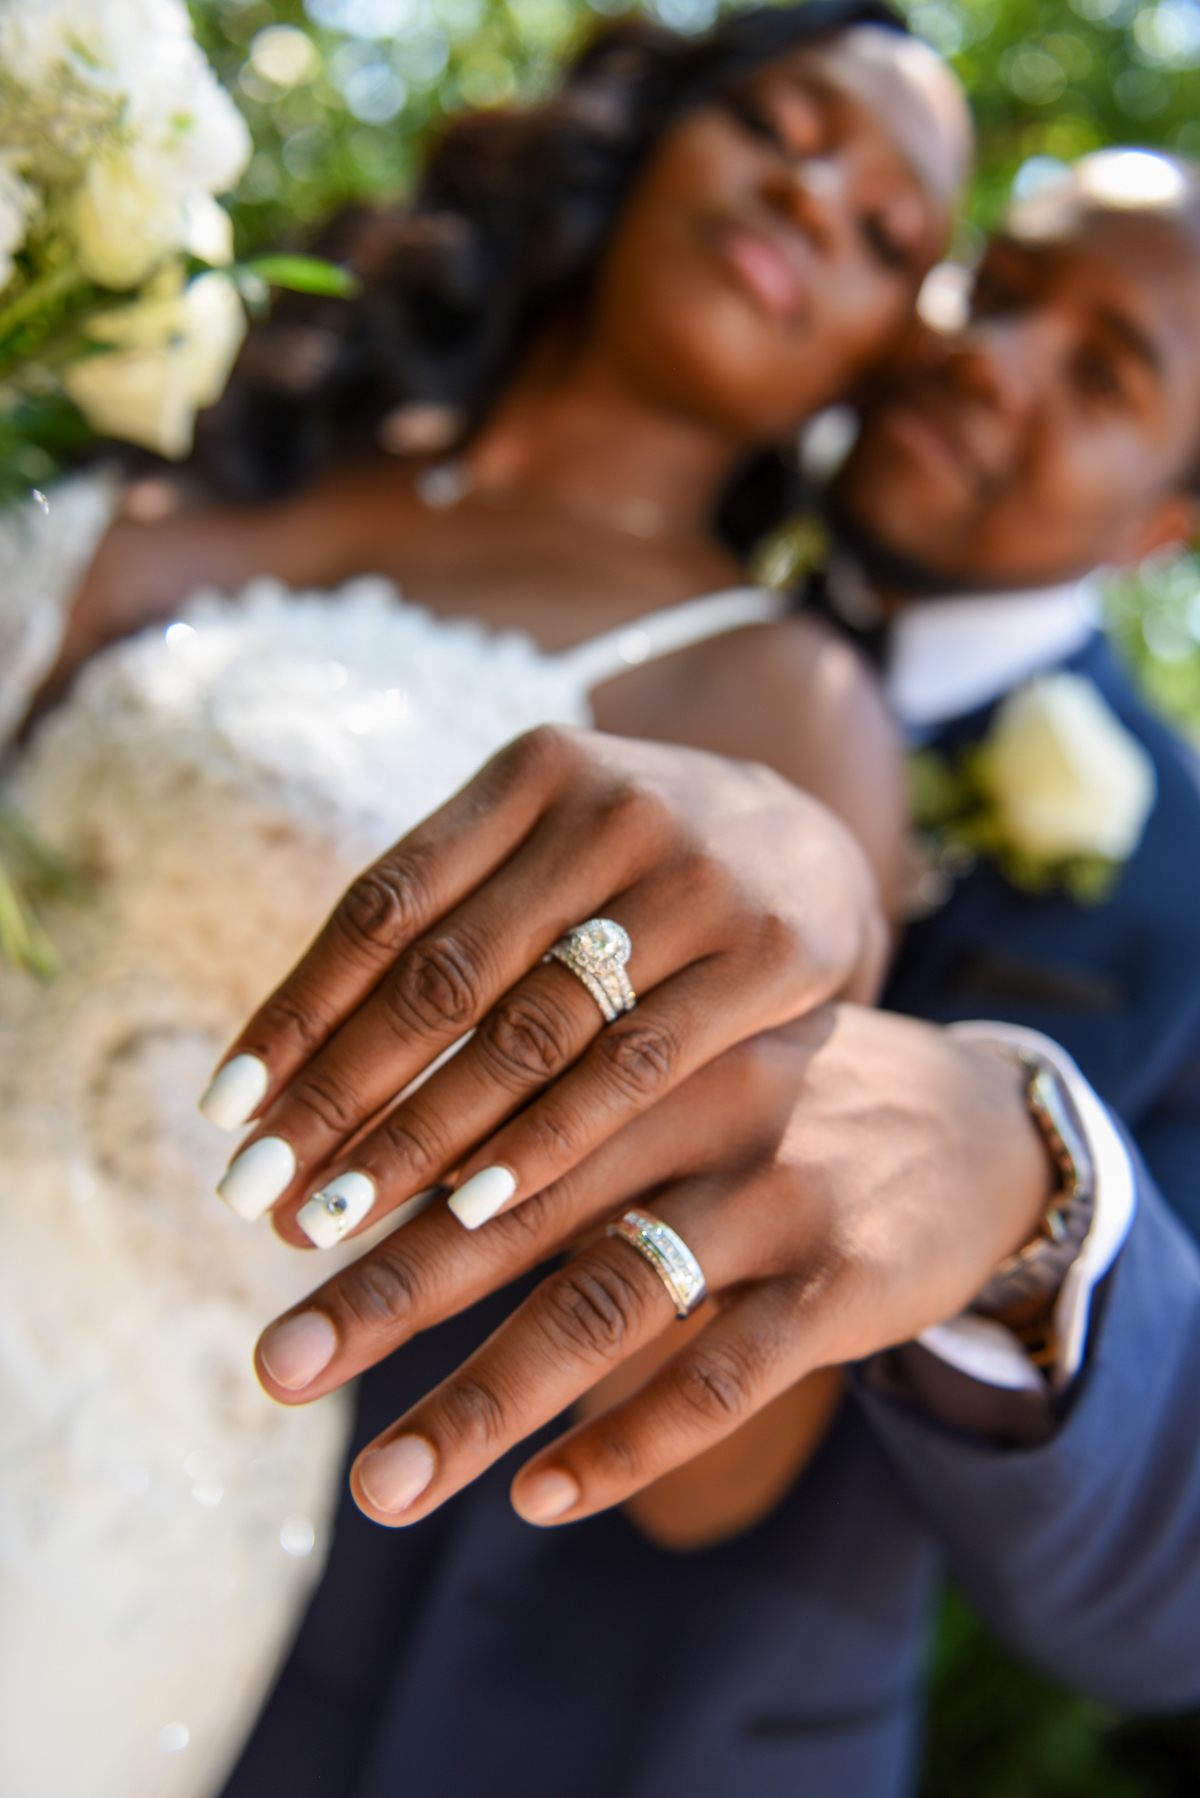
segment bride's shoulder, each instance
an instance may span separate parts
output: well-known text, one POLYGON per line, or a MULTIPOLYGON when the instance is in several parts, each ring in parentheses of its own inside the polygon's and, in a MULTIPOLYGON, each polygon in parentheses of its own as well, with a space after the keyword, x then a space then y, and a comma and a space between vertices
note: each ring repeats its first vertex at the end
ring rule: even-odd
POLYGON ((796 609, 775 619, 700 645, 679 660, 676 687, 689 715, 689 727, 679 737, 727 755, 763 762, 827 804, 850 826, 865 848, 886 893, 898 890, 908 816, 902 743, 877 675, 854 646, 821 618, 796 609))

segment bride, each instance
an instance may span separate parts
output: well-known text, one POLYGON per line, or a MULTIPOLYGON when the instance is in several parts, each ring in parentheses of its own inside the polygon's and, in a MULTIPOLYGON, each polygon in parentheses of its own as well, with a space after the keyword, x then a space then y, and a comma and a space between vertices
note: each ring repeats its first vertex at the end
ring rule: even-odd
MULTIPOLYGON (((250 1355, 259 1328, 313 1283, 312 1263, 223 1207, 211 1191, 228 1150, 190 1102, 234 1026, 285 972, 355 870, 452 792, 506 739, 538 722, 565 720, 767 762, 832 807, 859 836, 886 891, 894 887, 903 819, 898 763, 880 700, 845 650, 744 576, 748 546, 787 510, 787 471, 774 448, 855 380, 905 326, 920 279, 941 248, 969 140, 962 100, 942 66, 873 0, 813 0, 810 6, 735 15, 700 44, 626 24, 601 36, 542 107, 462 118, 437 147, 413 210, 360 224, 352 252, 363 293, 264 329, 208 433, 205 467, 241 498, 117 520, 91 558, 106 513, 102 483, 67 487, 12 545, 0 610, 0 727, 12 734, 31 704, 39 719, 11 760, 11 791, 40 831, 90 877, 91 898, 51 920, 64 971, 46 988, 5 973, 0 984, 0 1392, 0 1791, 31 1798, 170 1798, 217 1789, 254 1717, 323 1556, 347 1426, 341 1399, 284 1412, 258 1392, 250 1355)), ((261 1182, 229 1197, 248 1215, 272 1202, 261 1182)))

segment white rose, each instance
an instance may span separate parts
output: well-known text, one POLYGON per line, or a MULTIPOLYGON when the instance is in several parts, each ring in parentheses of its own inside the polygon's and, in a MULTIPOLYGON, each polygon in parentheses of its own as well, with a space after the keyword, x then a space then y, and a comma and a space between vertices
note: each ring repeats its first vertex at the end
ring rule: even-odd
POLYGON ((35 207, 36 195, 19 173, 17 152, 0 150, 0 293, 12 278, 14 268, 13 257, 24 242, 29 219, 35 207))
POLYGON ((183 246, 195 257, 213 266, 226 265, 232 261, 234 245, 232 220, 223 207, 207 193, 201 192, 189 196, 184 205, 184 231, 183 246))
POLYGON ((247 126, 194 40, 184 0, 0 0, 0 66, 26 93, 18 106, 44 174, 62 184, 76 168, 84 179, 74 214, 84 270, 105 286, 132 287, 171 250, 191 246, 194 234, 221 260, 229 229, 214 222, 210 197, 234 186, 253 150, 247 126))
POLYGON ((181 348, 189 394, 194 408, 199 410, 215 403, 224 390, 247 330, 245 311, 240 297, 229 279, 217 271, 194 279, 185 291, 186 330, 181 348))
POLYGON ((0 0, 0 58, 10 78, 36 93, 54 87, 65 72, 78 86, 108 89, 119 94, 130 92, 139 71, 152 64, 163 46, 188 42, 192 39, 191 25, 184 0, 0 0))
POLYGON ((1143 745, 1123 726, 1090 678, 1061 672, 1034 680, 1008 698, 999 709, 983 751, 982 777, 996 806, 1007 844, 1038 859, 1059 860, 1075 856, 1099 856, 1118 863, 1126 860, 1137 845, 1156 797, 1157 785, 1153 761, 1143 745))
POLYGON ((246 330, 245 312, 236 291, 225 276, 215 273, 201 276, 180 292, 175 276, 163 278, 152 297, 91 320, 89 334, 116 347, 71 365, 62 376, 67 392, 99 433, 140 445, 177 460, 191 448, 195 411, 215 402, 224 388, 246 330))
POLYGON ((119 291, 139 285, 171 252, 182 247, 187 233, 186 211, 179 194, 163 182, 155 170, 144 168, 127 152, 116 152, 96 157, 75 197, 72 220, 79 264, 90 280, 119 291))

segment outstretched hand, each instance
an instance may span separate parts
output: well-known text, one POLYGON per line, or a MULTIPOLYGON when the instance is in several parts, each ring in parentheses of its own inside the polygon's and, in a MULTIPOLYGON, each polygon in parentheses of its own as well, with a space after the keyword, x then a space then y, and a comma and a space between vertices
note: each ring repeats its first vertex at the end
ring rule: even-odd
POLYGON ((887 931, 866 860, 851 834, 822 806, 767 770, 694 751, 548 727, 516 740, 461 792, 354 882, 305 958, 246 1026, 205 1098, 209 1116, 230 1126, 258 1117, 221 1188, 226 1199, 248 1219, 273 1208, 276 1228, 297 1246, 311 1246, 296 1216, 311 1194, 341 1180, 328 1217, 317 1208, 321 1244, 381 1219, 450 1175, 460 1191, 471 1176, 492 1169, 463 1213, 472 1226, 560 1180, 601 1144, 731 1045, 839 995, 870 999, 886 959, 887 931), (574 973, 541 957, 567 929, 598 913, 620 922, 633 941, 628 973, 640 998, 636 1009, 605 1027, 595 1000, 574 973), (467 1044, 403 1103, 397 1096, 472 1031, 467 1044))
MULTIPOLYGON (((1022 1073, 993 1048, 956 1040, 922 1022, 839 1004, 728 1050, 524 1204, 469 1235, 442 1205, 424 1212, 266 1331, 257 1350, 260 1379, 282 1403, 303 1403, 329 1392, 424 1329, 568 1246, 636 1201, 673 1227, 701 1261, 715 1312, 639 1389, 542 1450, 514 1479, 513 1505, 531 1523, 571 1521, 619 1503, 714 1445, 812 1370, 854 1360, 909 1338, 966 1305, 1002 1259, 1030 1237, 1054 1183, 1049 1157, 1025 1107, 1022 1073)), ((673 1324, 671 1300, 658 1274, 623 1240, 599 1237, 543 1282, 485 1345, 359 1457, 351 1480, 360 1507, 383 1524, 417 1522, 673 1324)))

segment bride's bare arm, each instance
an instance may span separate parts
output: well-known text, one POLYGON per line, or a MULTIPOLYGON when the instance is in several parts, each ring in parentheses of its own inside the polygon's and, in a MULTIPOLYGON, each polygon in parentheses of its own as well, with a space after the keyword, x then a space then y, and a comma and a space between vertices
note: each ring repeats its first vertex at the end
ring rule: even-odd
POLYGON ((710 640, 659 664, 620 676, 592 696, 598 727, 625 735, 682 743, 769 766, 824 804, 849 827, 871 863, 888 916, 897 916, 909 817, 901 742, 878 681, 856 650, 821 620, 800 611, 773 623, 710 640))

